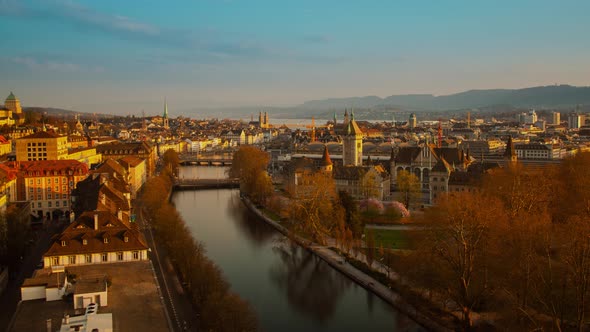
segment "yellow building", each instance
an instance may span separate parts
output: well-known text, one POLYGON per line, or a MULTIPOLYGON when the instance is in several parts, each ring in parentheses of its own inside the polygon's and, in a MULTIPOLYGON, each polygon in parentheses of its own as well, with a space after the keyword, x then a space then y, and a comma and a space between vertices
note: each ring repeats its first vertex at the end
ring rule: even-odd
POLYGON ((68 158, 68 144, 67 137, 44 131, 40 131, 31 135, 20 138, 16 140, 16 161, 49 160, 62 160, 68 158))
POLYGON ((43 217, 47 219, 54 219, 65 214, 67 216, 71 210, 70 199, 70 194, 76 184, 88 176, 88 167, 84 164, 74 160, 40 160, 36 161, 10 162, 2 164, 4 168, 17 173, 17 201, 31 201, 31 214, 39 217, 43 217))
POLYGON ((102 161, 102 154, 98 153, 97 152, 95 147, 90 147, 87 148, 70 149, 66 158, 64 159, 72 160, 76 160, 85 164, 89 167, 93 165, 100 164, 102 161))
POLYGON ((12 152, 12 146, 11 141, 6 139, 4 136, 0 135, 0 156, 3 156, 12 152))
POLYGON ((15 124, 20 125, 24 123, 24 114, 23 114, 19 99, 11 92, 5 101, 4 107, 0 109, 0 125, 11 125, 15 124))

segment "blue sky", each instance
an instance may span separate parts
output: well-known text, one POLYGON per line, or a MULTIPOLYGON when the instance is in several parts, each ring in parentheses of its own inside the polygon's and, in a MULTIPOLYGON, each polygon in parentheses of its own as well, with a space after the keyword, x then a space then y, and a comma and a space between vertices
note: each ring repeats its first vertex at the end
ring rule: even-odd
POLYGON ((334 97, 415 93, 447 94, 470 89, 523 87, 555 84, 590 85, 589 1, 333 1, 329 0, 269 1, 196 0, 174 1, 73 1, 61 0, 39 1, 0 0, 0 32, 2 48, 0 55, 0 96, 13 91, 25 105, 62 107, 81 111, 132 114, 145 110, 148 114, 159 113, 165 96, 172 114, 196 108, 251 105, 270 106, 297 105, 307 100, 334 97))

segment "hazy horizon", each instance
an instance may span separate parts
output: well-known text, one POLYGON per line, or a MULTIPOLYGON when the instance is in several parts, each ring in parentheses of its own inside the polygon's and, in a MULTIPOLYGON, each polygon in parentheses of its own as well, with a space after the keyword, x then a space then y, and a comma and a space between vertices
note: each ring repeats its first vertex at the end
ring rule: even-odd
POLYGON ((305 1, 280 3, 275 1, 202 1, 180 4, 138 1, 35 1, 0 0, 0 28, 8 33, 3 34, 3 51, 0 55, 0 101, 13 91, 25 106, 42 106, 69 109, 76 111, 122 114, 160 114, 165 97, 172 117, 186 110, 234 107, 295 106, 309 100, 374 95, 381 97, 404 94, 427 94, 444 95, 475 89, 508 89, 559 84, 590 86, 590 45, 584 42, 590 24, 586 18, 590 3, 538 1, 480 3, 471 1, 410 3, 385 1, 366 3, 331 1, 305 1))

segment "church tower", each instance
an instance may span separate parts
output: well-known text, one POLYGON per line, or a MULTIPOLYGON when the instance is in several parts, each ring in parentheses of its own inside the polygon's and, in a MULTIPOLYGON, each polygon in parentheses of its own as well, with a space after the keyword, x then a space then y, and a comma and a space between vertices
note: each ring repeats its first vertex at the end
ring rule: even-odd
MULTIPOLYGON (((343 165, 346 166, 350 165, 355 166, 362 166, 362 132, 354 119, 354 115, 351 111, 350 121, 346 125, 343 134, 343 165)), ((344 116, 347 117, 347 114, 344 116)))
POLYGON ((333 171, 333 164, 330 157, 327 146, 326 147, 325 145, 323 154, 319 168, 320 168, 320 171, 328 173, 333 171))
POLYGON ((164 108, 163 119, 163 125, 165 129, 169 129, 169 124, 168 111, 166 99, 165 100, 164 108))
POLYGON ((516 164, 517 160, 516 149, 515 151, 514 143, 511 136, 509 136, 505 151, 503 156, 507 166, 513 166, 516 164))

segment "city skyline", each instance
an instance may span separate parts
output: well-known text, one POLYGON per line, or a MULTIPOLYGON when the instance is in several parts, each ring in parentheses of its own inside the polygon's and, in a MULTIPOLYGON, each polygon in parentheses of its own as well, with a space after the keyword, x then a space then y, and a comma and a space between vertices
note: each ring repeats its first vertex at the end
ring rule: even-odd
POLYGON ((4 32, 3 43, 8 46, 0 56, 0 90, 7 94, 12 91, 28 106, 60 107, 82 112, 99 112, 120 114, 139 113, 143 108, 149 115, 161 112, 165 96, 170 108, 177 111, 195 108, 245 106, 293 106, 314 99, 375 95, 383 97, 395 94, 420 93, 449 94, 471 89, 512 88, 557 84, 588 85, 590 45, 582 42, 590 24, 583 18, 590 4, 581 2, 555 3, 547 1, 522 1, 517 4, 507 2, 488 4, 463 1, 450 3, 427 2, 406 4, 397 2, 343 3, 334 1, 285 3, 270 2, 202 1, 177 5, 157 2, 25 1, 1 0, 0 5, 0 27, 4 32))

